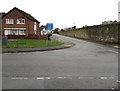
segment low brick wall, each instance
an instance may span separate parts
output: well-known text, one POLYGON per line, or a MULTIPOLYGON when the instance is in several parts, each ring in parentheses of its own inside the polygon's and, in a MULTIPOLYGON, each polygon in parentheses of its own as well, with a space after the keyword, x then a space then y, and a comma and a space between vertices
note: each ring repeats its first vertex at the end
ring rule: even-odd
POLYGON ((89 26, 77 29, 69 29, 64 31, 60 31, 59 34, 67 36, 71 36, 72 37, 85 39, 97 41, 102 42, 117 43, 117 44, 120 43, 120 32, 119 34, 120 28, 120 23, 116 23, 118 24, 111 24, 101 25, 89 26))

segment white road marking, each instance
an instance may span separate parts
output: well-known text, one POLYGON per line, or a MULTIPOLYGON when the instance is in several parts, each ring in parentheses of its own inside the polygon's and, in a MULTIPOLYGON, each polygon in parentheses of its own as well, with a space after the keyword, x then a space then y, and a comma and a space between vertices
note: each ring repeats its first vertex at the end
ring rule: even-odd
POLYGON ((43 77, 38 77, 35 79, 39 80, 43 80, 45 78, 43 77))
POLYGON ((113 52, 118 54, 118 52, 112 50, 108 50, 108 51, 113 52))
POLYGON ((92 77, 80 77, 77 79, 95 79, 92 77))
POLYGON ((63 79, 63 77, 56 77, 59 79, 63 79))
POLYGON ((72 79, 72 77, 57 77, 57 79, 72 79))
POLYGON ((17 80, 15 79, 22 80, 27 80, 29 78, 25 77, 14 77, 10 79, 14 79, 17 80))
POLYGON ((52 78, 50 77, 45 77, 45 79, 49 79, 48 80, 52 78))
POLYGON ((109 79, 106 77, 100 77, 100 79, 104 80, 105 79, 109 79))
MULTIPOLYGON (((10 79, 17 80, 25 80, 30 79, 32 78, 24 77, 13 77, 10 79)), ((81 79, 87 79, 85 80, 89 79, 87 80, 91 79, 95 79, 97 78, 93 76, 94 77, 86 77, 83 76, 76 78, 80 80, 81 79)), ((104 80, 109 79, 114 79, 113 75, 112 77, 110 76, 111 77, 102 76, 96 79, 98 79, 104 80)), ((35 77, 35 79, 40 80, 47 80, 45 79, 49 80, 52 78, 50 77, 35 77)), ((73 77, 58 77, 55 79, 73 79, 73 77)), ((120 81, 116 80, 118 81, 115 82, 120 83, 120 81)), ((53 78, 54 78, 54 77, 53 76, 53 78)))

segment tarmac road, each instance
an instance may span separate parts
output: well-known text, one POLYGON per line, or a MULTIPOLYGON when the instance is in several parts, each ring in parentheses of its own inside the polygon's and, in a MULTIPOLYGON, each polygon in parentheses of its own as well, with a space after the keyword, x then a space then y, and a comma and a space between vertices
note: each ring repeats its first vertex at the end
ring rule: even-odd
POLYGON ((118 87, 118 83, 115 82, 118 80, 118 49, 113 48, 103 45, 86 41, 63 36, 55 34, 54 34, 52 38, 54 40, 58 40, 64 42, 72 43, 76 44, 76 45, 70 48, 57 50, 40 52, 35 52, 15 53, 3 53, 2 57, 3 77, 3 89, 111 89, 113 86, 116 90, 118 87))

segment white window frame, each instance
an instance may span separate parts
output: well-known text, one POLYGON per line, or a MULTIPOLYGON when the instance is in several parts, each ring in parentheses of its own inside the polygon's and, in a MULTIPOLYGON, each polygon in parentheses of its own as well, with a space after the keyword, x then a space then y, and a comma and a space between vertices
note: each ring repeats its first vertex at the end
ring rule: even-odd
POLYGON ((17 19, 17 24, 25 24, 25 20, 26 19, 17 19), (24 22, 24 23, 20 23, 19 20, 23 20, 24 22))
POLYGON ((26 30, 19 30, 19 35, 26 35, 26 30))
POLYGON ((6 19, 6 24, 14 24, 14 19, 6 19))
POLYGON ((5 35, 10 35, 8 34, 12 35, 26 35, 26 28, 4 28, 5 32, 4 30, 5 35), (14 34, 13 33, 14 30, 14 34))
POLYGON ((4 30, 4 34, 7 35, 11 34, 10 33, 10 30, 4 30))

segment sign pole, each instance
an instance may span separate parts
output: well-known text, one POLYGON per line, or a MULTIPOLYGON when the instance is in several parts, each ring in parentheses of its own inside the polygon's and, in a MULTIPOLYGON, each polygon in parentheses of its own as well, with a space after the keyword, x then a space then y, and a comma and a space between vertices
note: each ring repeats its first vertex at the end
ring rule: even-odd
POLYGON ((47 45, 48 47, 48 30, 47 32, 47 39, 46 37, 47 41, 46 39, 47 45))
POLYGON ((47 23, 46 25, 47 37, 46 35, 47 39, 46 41, 47 43, 48 45, 49 34, 52 32, 49 30, 53 30, 53 23, 47 23))

